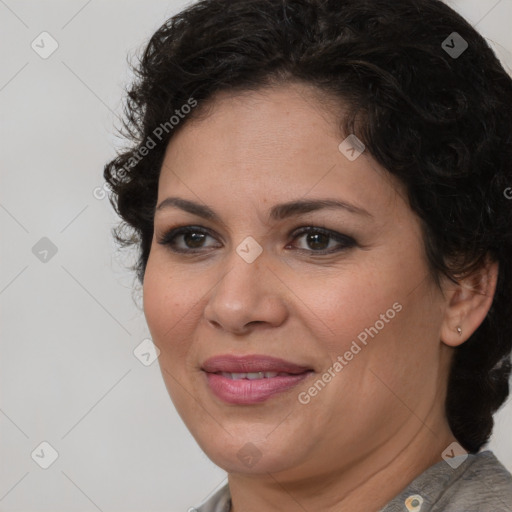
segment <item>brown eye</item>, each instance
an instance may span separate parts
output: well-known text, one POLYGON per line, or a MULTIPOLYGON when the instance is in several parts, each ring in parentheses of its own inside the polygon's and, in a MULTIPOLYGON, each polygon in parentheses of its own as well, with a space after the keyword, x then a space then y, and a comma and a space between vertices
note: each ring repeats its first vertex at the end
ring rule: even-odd
POLYGON ((208 232, 201 228, 190 226, 172 229, 165 234, 162 238, 158 240, 158 243, 169 247, 172 251, 185 253, 190 252, 197 252, 205 247, 204 242, 208 237, 213 238, 208 232), (183 242, 181 244, 177 243, 181 241, 183 242))
POLYGON ((327 254, 341 251, 347 249, 356 245, 356 241, 352 238, 337 232, 315 227, 306 227, 297 232, 294 233, 294 241, 303 237, 307 246, 305 249, 301 248, 298 250, 320 254, 327 254), (329 247, 329 242, 336 242, 329 247))
POLYGON ((201 247, 202 244, 206 235, 202 233, 199 233, 191 231, 183 234, 183 239, 185 243, 188 247, 195 248, 201 247))
POLYGON ((329 244, 330 236, 323 233, 306 233, 306 242, 312 249, 319 250, 325 250, 329 244))

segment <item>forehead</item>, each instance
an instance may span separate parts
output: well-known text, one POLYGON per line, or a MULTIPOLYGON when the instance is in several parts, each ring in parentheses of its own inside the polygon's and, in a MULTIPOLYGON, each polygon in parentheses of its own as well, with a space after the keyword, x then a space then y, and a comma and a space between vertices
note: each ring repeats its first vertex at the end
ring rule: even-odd
POLYGON ((299 84, 287 84, 282 86, 232 94, 227 92, 218 93, 206 105, 198 105, 198 116, 187 120, 168 145, 160 175, 159 202, 167 195, 181 195, 194 200, 200 199, 207 203, 213 202, 208 198, 228 200, 241 206, 250 198, 257 198, 265 202, 280 202, 300 198, 338 196, 345 200, 361 204, 366 209, 382 206, 400 190, 400 184, 366 152, 352 162, 340 151, 339 146, 344 139, 339 127, 343 109, 341 101, 335 109, 333 100, 319 100, 319 92, 316 88, 299 84))
POLYGON ((238 132, 239 138, 232 142, 242 140, 243 135, 262 135, 266 132, 278 135, 278 140, 295 137, 307 131, 308 126, 314 127, 321 123, 322 127, 319 137, 326 130, 337 137, 342 137, 339 127, 340 115, 343 115, 344 105, 342 101, 310 84, 292 81, 278 85, 265 86, 255 90, 218 91, 211 97, 197 106, 186 121, 186 126, 191 130, 205 131, 209 128, 215 131, 215 125, 221 124, 238 132), (307 123, 299 122, 308 119, 307 123))

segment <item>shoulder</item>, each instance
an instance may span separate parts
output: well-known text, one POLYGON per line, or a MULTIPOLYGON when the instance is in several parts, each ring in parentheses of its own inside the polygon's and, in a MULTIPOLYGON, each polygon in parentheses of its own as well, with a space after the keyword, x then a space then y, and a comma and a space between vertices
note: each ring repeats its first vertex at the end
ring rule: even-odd
POLYGON ((432 508, 432 512, 459 512, 463 511, 488 512, 512 512, 512 475, 489 449, 482 452, 469 456, 467 461, 461 466, 462 470, 459 474, 455 473, 448 486, 441 496, 438 503, 432 508))
POLYGON ((228 483, 225 483, 219 487, 208 497, 202 502, 196 506, 188 509, 188 512, 229 512, 231 505, 231 498, 228 483))
POLYGON ((495 456, 491 451, 487 450, 476 454, 467 454, 455 457, 449 463, 444 460, 437 463, 426 470, 411 482, 405 489, 383 508, 378 512, 402 512, 406 510, 414 512, 512 512, 512 475, 495 456))

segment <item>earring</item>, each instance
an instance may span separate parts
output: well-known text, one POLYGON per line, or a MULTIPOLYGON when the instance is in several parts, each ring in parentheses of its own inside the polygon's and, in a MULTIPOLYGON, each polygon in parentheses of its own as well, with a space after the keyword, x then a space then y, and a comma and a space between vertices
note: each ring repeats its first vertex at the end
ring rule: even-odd
POLYGON ((458 326, 457 329, 457 331, 460 337, 462 334, 462 330, 460 326, 458 326))

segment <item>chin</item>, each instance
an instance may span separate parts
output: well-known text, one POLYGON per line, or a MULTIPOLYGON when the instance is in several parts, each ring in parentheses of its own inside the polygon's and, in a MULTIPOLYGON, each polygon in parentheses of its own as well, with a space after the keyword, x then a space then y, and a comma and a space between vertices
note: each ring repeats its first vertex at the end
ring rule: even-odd
MULTIPOLYGON (((211 437, 206 443, 198 442, 198 443, 209 459, 215 464, 229 473, 260 474, 275 473, 287 470, 294 464, 290 457, 283 448, 283 443, 279 442, 280 449, 273 447, 271 442, 260 443, 248 441, 246 435, 238 441, 236 436, 225 435, 230 438, 224 443, 212 446, 211 437)), ((277 437, 274 441, 278 442, 277 437)))

